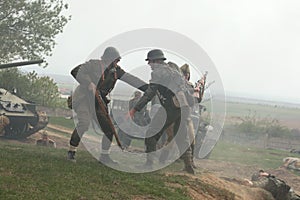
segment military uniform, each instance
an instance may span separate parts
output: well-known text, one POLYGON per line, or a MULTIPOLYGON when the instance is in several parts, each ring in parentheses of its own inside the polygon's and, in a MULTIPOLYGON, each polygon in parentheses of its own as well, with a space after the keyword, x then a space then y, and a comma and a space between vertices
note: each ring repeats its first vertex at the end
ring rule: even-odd
POLYGON ((251 178, 252 183, 252 187, 259 187, 268 191, 271 193, 275 200, 300 200, 300 196, 295 193, 285 182, 269 174, 268 176, 261 176, 259 171, 259 173, 252 174, 252 180, 251 178))
MULTIPOLYGON (((168 65, 173 69, 181 73, 183 73, 181 74, 187 78, 185 79, 187 88, 192 95, 194 92, 194 87, 193 85, 189 80, 190 71, 189 66, 188 64, 184 64, 183 66, 179 68, 176 64, 172 62, 168 62, 168 65), (185 76, 188 74, 188 77, 185 76)), ((195 139, 194 127, 193 122, 191 118, 189 118, 188 123, 188 133, 191 146, 192 156, 192 164, 195 169, 196 167, 193 160, 194 155, 195 139)), ((167 140, 168 143, 172 140, 174 136, 173 129, 173 125, 169 126, 166 131, 168 139, 167 140)), ((162 153, 159 159, 162 163, 166 161, 169 155, 169 149, 165 149, 162 153)), ((201 99, 195 98, 194 101, 200 103, 201 99)), ((169 145, 170 147, 171 149, 173 145, 169 145)))
MULTIPOLYGON (((133 120, 133 122, 139 126, 145 126, 149 124, 151 120, 149 113, 146 107, 146 106, 140 111, 135 113, 132 120, 133 120)), ((122 145, 124 148, 128 148, 131 144, 132 138, 134 137, 130 136, 121 129, 119 129, 118 132, 118 134, 122 143, 122 145)), ((129 104, 129 109, 132 109, 136 104, 139 100, 141 96, 141 92, 137 91, 136 90, 134 98, 130 99, 129 104), (136 95, 137 94, 139 95, 136 95)), ((123 122, 122 120, 121 123, 123 122)))
POLYGON ((284 163, 284 165, 282 165, 288 169, 297 170, 295 171, 300 171, 300 158, 292 157, 287 157, 283 159, 284 163))
POLYGON ((10 123, 10 121, 8 117, 3 114, 1 115, 0 116, 0 136, 4 136, 5 134, 5 127, 9 125, 10 123))
MULTIPOLYGON (((143 107, 140 111, 135 113, 133 117, 133 121, 138 125, 141 126, 145 126, 150 123, 151 118, 150 120, 149 112, 147 110, 147 106, 143 107)), ((136 96, 130 100, 129 103, 129 109, 132 109, 140 99, 141 96, 136 96)))
MULTIPOLYGON (((146 133, 145 146, 146 144, 147 161, 145 166, 152 166, 153 162, 153 155, 150 153, 155 151, 157 142, 160 138, 165 130, 172 124, 174 124, 174 132, 176 136, 176 142, 185 164, 186 169, 190 173, 194 173, 191 164, 191 153, 190 144, 189 140, 187 136, 188 130, 188 121, 190 117, 190 109, 180 86, 182 86, 182 81, 180 84, 172 74, 175 73, 179 73, 176 71, 171 69, 167 64, 163 62, 158 65, 157 67, 153 66, 152 69, 151 78, 148 89, 146 90, 144 94, 134 108, 135 110, 140 111, 148 102, 152 100, 155 95, 159 97, 162 107, 160 107, 150 123, 149 128, 146 133), (163 127, 159 126, 165 121, 163 127), (176 105, 180 101, 180 106, 176 105), (174 102, 179 101, 176 103, 174 102)), ((148 54, 148 59, 151 55, 151 50, 148 54)), ((162 55, 160 59, 165 59, 162 55)))
MULTIPOLYGON (((103 160, 111 161, 108 155, 113 136, 113 127, 109 126, 107 115, 99 107, 98 103, 95 103, 95 96, 88 88, 89 84, 93 83, 97 86, 97 90, 99 91, 107 112, 107 105, 109 102, 107 96, 115 86, 117 80, 120 79, 134 87, 145 91, 147 88, 147 84, 143 81, 132 75, 126 72, 119 66, 115 66, 110 62, 103 60, 91 60, 73 69, 71 73, 80 84, 74 91, 72 106, 77 115, 78 122, 70 140, 70 149, 67 156, 72 159, 74 156, 69 154, 75 154, 76 148, 79 144, 82 135, 88 130, 91 120, 96 119, 105 135, 102 139, 102 147, 101 156, 106 158, 103 160)), ((116 58, 110 60, 115 60, 116 58)))

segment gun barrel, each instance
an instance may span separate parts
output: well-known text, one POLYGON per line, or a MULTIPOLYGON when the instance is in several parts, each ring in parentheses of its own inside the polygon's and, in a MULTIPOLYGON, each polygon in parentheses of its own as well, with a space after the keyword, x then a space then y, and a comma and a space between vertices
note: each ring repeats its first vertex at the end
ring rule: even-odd
POLYGON ((11 63, 4 64, 0 64, 0 69, 2 69, 14 67, 27 65, 36 64, 42 63, 45 61, 41 59, 40 60, 26 61, 11 63))

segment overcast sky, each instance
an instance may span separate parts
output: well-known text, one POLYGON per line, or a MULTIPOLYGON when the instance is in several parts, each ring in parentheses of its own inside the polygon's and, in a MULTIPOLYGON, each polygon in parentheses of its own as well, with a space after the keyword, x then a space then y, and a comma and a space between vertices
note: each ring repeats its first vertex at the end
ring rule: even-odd
POLYGON ((246 1, 240 0, 205 0, 128 0, 124 1, 118 0, 90 0, 80 1, 68 0, 69 7, 68 14, 72 14, 72 19, 66 26, 63 33, 57 37, 57 45, 54 50, 52 57, 46 58, 49 65, 44 72, 69 75, 70 70, 78 64, 85 61, 92 51, 102 43, 114 36, 132 30, 146 28, 158 28, 172 30, 188 37, 200 45, 213 61, 221 77, 225 90, 229 94, 236 94, 244 96, 293 102, 300 102, 300 94, 299 90, 300 84, 300 0, 250 0, 246 1))

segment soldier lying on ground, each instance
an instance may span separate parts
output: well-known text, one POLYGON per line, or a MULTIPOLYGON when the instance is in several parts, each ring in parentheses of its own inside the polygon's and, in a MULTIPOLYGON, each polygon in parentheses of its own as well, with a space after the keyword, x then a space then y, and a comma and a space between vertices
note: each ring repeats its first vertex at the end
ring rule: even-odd
POLYGON ((36 145, 41 146, 53 147, 56 148, 56 144, 55 141, 49 138, 47 133, 45 130, 42 134, 42 137, 36 141, 36 145))
POLYGON ((271 193, 275 200, 300 200, 300 196, 295 193, 292 188, 283 181, 270 174, 265 172, 262 169, 258 172, 253 174, 251 180, 245 179, 244 185, 247 185, 253 187, 259 187, 271 193))
POLYGON ((289 152, 291 153, 295 153, 300 154, 300 150, 293 149, 289 152))
POLYGON ((283 167, 286 167, 284 168, 295 170, 300 171, 300 159, 295 157, 287 157, 283 159, 284 164, 283 167))

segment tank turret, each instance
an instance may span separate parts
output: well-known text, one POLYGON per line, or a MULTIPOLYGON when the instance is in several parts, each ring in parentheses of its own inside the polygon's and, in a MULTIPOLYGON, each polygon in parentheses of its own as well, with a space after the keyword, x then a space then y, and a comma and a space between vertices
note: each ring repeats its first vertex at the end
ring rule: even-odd
MULTIPOLYGON (((48 118, 45 112, 41 112, 36 110, 36 106, 33 102, 28 102, 19 97, 15 94, 10 92, 3 88, 0 88, 0 136, 2 137, 14 139, 22 139, 27 137, 46 127, 48 123, 48 118)), ((33 61, 27 61, 10 63, 4 64, 0 64, 0 69, 22 66, 26 65, 37 64, 44 62, 43 60, 35 60, 33 61)))

